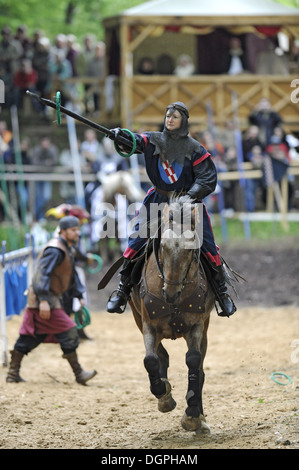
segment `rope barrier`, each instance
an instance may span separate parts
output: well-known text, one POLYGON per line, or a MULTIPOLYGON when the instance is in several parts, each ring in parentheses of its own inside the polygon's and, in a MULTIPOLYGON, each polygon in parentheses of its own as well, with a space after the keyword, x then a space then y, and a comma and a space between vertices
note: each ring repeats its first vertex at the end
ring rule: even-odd
POLYGON ((122 129, 122 131, 124 131, 128 133, 132 139, 133 145, 131 150, 130 153, 122 153, 118 147, 116 142, 114 142, 114 145, 115 149, 120 156, 127 158, 133 155, 135 152, 137 144, 136 143, 136 139, 134 135, 130 130, 126 129, 122 129))
POLYGON ((292 379, 288 375, 281 372, 273 372, 271 375, 271 379, 276 383, 280 385, 284 385, 292 384, 292 379), (274 377, 279 376, 286 378, 287 380, 287 382, 281 382, 279 381, 274 377))
POLYGON ((75 322, 77 326, 77 329, 81 329, 85 327, 91 323, 91 319, 89 311, 86 306, 82 306, 81 309, 76 312, 75 313, 75 322))
POLYGON ((95 268, 91 268, 88 266, 86 266, 86 270, 90 273, 93 274, 98 273, 101 269, 103 265, 103 261, 101 257, 95 254, 92 254, 93 259, 96 261, 97 261, 97 266, 95 268))

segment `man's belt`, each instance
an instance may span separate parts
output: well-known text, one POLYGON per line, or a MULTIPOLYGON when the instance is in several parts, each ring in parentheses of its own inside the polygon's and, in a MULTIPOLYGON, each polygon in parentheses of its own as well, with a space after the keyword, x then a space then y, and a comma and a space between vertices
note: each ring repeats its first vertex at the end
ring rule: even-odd
POLYGON ((154 190, 159 194, 166 196, 169 198, 171 198, 173 196, 182 196, 186 194, 186 191, 165 191, 160 189, 155 186, 154 185, 154 190))

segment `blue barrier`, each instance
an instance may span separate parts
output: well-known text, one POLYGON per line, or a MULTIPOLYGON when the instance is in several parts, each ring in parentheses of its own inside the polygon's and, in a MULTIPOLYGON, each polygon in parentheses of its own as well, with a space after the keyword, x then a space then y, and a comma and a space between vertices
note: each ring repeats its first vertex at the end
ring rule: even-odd
POLYGON ((43 247, 35 248, 33 237, 26 236, 26 242, 27 246, 18 250, 6 253, 5 250, 6 242, 2 241, 2 249, 0 267, 0 320, 1 332, 2 358, 2 365, 7 366, 7 349, 6 326, 6 320, 14 315, 19 315, 26 306, 26 291, 32 275, 33 264, 37 254, 43 247), (31 239, 31 246, 29 246, 29 239, 31 239))

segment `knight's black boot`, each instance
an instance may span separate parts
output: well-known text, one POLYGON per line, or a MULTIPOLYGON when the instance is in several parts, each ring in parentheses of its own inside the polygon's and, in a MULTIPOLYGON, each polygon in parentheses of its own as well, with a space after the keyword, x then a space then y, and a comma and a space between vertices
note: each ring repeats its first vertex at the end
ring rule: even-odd
POLYGON ((224 270, 222 265, 218 266, 213 266, 212 273, 212 279, 214 284, 216 299, 221 307, 222 311, 217 313, 220 316, 225 316, 229 317, 237 310, 235 305, 228 292, 227 286, 226 286, 224 270))
POLYGON ((132 265, 131 260, 126 259, 120 272, 121 276, 119 284, 116 290, 112 292, 107 304, 106 308, 107 312, 112 313, 124 313, 130 294, 133 285, 131 281, 131 277, 132 265))
POLYGON ((14 383, 25 382, 25 380, 19 374, 22 358, 23 360, 24 354, 16 350, 12 350, 11 352, 10 350, 11 356, 11 360, 8 373, 6 378, 6 382, 10 383, 14 383))

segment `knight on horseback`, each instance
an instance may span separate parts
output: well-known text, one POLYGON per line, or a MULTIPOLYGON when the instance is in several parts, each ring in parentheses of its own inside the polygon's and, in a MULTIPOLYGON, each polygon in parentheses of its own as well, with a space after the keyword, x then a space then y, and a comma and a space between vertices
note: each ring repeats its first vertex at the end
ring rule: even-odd
MULTIPOLYGON (((132 134, 136 140, 136 149, 144 154, 147 174, 153 185, 149 190, 144 199, 140 210, 135 219, 134 233, 130 235, 127 248, 124 252, 124 263, 120 272, 121 276, 117 290, 112 293, 108 301, 106 309, 111 313, 123 313, 130 295, 134 283, 131 278, 132 269, 134 264, 132 261, 137 253, 145 243, 146 237, 136 235, 142 225, 150 223, 150 205, 154 203, 159 204, 169 202, 169 198, 173 195, 181 195, 181 202, 183 200, 199 203, 216 189, 217 177, 217 171, 210 154, 199 142, 189 136, 189 111, 183 102, 176 102, 167 106, 164 122, 164 128, 162 132, 146 132, 142 134, 132 134)), ((211 268, 211 283, 222 310, 218 315, 230 317, 236 310, 236 306, 228 293, 222 259, 215 241, 207 209, 203 203, 203 218, 202 222, 203 236, 201 249, 211 268)), ((129 151, 118 139, 118 137, 129 137, 128 131, 118 128, 113 130, 115 134, 115 142, 122 151, 129 151)))

